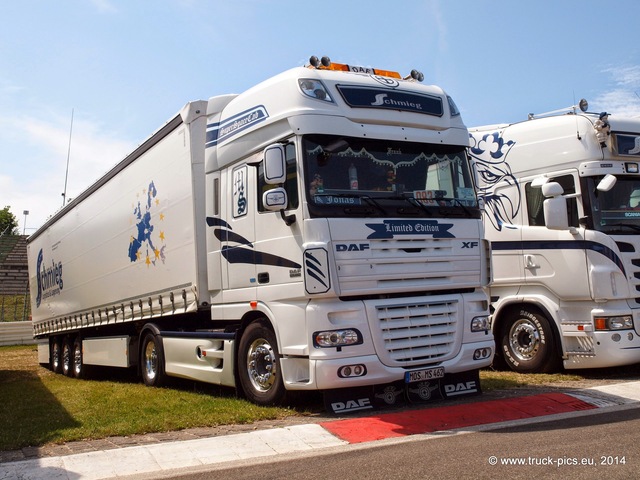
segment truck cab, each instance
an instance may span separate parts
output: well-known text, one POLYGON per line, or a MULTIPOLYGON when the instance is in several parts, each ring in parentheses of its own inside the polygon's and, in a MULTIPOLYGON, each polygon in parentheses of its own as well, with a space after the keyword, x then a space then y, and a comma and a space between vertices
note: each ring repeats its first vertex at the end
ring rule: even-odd
POLYGON ((531 116, 526 122, 471 128, 472 147, 470 151, 480 183, 480 195, 484 200, 486 233, 492 244, 494 280, 490 288, 494 332, 498 345, 498 360, 504 360, 509 367, 520 372, 541 372, 564 368, 595 368, 631 364, 640 361, 639 295, 640 279, 639 244, 640 218, 636 215, 640 190, 640 120, 601 113, 576 112, 576 108, 563 114, 531 116), (607 123, 604 135, 600 123, 606 116, 607 123))

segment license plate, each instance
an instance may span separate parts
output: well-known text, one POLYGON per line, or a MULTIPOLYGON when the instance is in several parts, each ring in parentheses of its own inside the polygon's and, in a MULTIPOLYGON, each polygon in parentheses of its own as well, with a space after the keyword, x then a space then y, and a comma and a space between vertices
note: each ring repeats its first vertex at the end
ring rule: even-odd
POLYGON ((445 370, 444 367, 436 367, 432 368, 407 372, 405 374, 405 383, 412 383, 420 381, 443 378, 445 374, 445 370))

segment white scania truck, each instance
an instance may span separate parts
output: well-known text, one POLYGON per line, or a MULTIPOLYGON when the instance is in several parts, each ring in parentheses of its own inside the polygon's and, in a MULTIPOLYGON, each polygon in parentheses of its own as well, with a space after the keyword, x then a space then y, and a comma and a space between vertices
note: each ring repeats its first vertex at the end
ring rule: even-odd
POLYGON ((337 64, 312 57, 312 64, 284 72, 239 95, 225 95, 187 104, 176 116, 31 236, 28 243, 34 334, 39 341, 39 359, 55 371, 82 378, 88 366, 137 367, 146 385, 161 385, 169 375, 233 387, 257 404, 280 404, 292 390, 323 390, 328 407, 336 412, 363 409, 407 399, 424 400, 479 392, 478 369, 490 365, 495 346, 488 322, 489 255, 467 154, 470 139, 455 104, 441 89, 392 72, 337 64))
POLYGON ((479 194, 485 204, 486 236, 491 240, 494 278, 490 289, 493 329, 497 346, 496 360, 504 359, 509 367, 518 372, 538 372, 551 371, 563 365, 566 369, 610 367, 640 362, 640 118, 625 118, 614 115, 585 113, 588 105, 582 100, 579 106, 539 115, 519 123, 471 128, 472 144, 470 151, 480 186, 479 194))

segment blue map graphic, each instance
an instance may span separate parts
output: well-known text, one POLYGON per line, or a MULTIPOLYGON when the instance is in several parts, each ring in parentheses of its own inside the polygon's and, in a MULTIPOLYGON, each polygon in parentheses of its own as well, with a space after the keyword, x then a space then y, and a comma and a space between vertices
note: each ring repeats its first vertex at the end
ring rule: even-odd
MULTIPOLYGON (((155 200, 157 195, 157 190, 152 180, 146 192, 147 199, 143 206, 139 200, 132 213, 136 220, 136 235, 131 237, 129 247, 128 255, 131 262, 136 262, 144 257, 146 265, 156 265, 157 260, 161 260, 164 264, 165 256, 164 252, 166 247, 163 244, 160 249, 157 248, 152 237, 156 228, 152 223, 152 210, 159 204, 159 200, 155 200)), ((164 232, 161 231, 156 237, 160 242, 164 242, 164 232)), ((160 213, 159 220, 163 220, 164 216, 160 213)))

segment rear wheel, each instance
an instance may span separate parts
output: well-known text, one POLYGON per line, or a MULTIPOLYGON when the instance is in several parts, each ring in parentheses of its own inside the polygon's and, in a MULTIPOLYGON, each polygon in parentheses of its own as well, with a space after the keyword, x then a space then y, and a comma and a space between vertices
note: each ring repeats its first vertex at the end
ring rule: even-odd
POLYGON ((73 343, 72 354, 73 376, 78 379, 86 377, 86 367, 83 362, 82 339, 78 336, 73 343))
POLYGON ((247 399, 259 405, 271 405, 282 404, 286 397, 286 390, 283 383, 276 338, 272 329, 261 322, 256 322, 249 325, 243 333, 240 341, 238 354, 239 362, 238 373, 241 387, 247 399))
POLYGON ((532 309, 521 308, 507 321, 502 330, 501 345, 502 355, 509 368, 520 373, 540 373, 554 371, 559 363, 559 357, 557 353, 552 329, 549 320, 537 311, 532 309))
POLYGON ((53 372, 58 373, 62 373, 62 348, 61 339, 56 337, 51 340, 50 347, 50 368, 53 372))
POLYGON ((72 350, 73 348, 70 340, 65 338, 62 342, 62 360, 61 373, 67 376, 72 376, 73 372, 73 357, 72 350))
POLYGON ((142 378, 145 385, 158 387, 166 384, 166 376, 164 370, 164 357, 161 339, 150 331, 143 336, 141 352, 141 360, 142 378))

